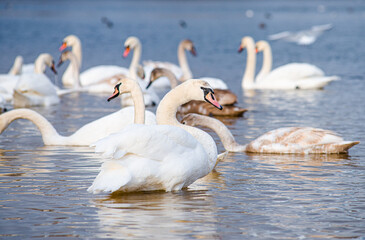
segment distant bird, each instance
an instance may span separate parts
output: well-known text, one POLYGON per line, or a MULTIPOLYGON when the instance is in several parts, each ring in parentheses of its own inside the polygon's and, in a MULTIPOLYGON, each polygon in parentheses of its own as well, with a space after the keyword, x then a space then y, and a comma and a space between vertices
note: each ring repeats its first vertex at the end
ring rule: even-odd
POLYGON ((101 20, 101 22, 105 24, 108 28, 112 28, 114 24, 112 23, 114 22, 110 21, 107 17, 102 17, 101 20))
POLYGON ((310 29, 296 32, 292 32, 286 31, 275 34, 269 35, 268 38, 270 40, 284 40, 288 42, 293 42, 299 45, 309 45, 314 43, 321 34, 325 31, 332 29, 332 24, 326 24, 324 25, 320 25, 314 26, 310 29))
POLYGON ((183 20, 180 20, 179 23, 180 27, 185 28, 187 27, 187 23, 183 20))

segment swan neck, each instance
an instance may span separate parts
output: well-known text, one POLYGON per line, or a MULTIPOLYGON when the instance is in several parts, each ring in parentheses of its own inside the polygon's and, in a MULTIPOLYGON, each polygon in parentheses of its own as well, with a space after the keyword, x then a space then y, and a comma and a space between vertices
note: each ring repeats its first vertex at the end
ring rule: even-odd
POLYGON ((144 124, 145 122, 145 107, 143 94, 141 89, 137 82, 132 89, 130 93, 133 100, 134 106, 134 123, 137 124, 144 124))
POLYGON ((17 56, 15 60, 13 65, 8 74, 16 75, 20 75, 22 70, 23 60, 24 59, 20 56, 17 56))
POLYGON ((81 86, 80 79, 80 69, 79 62, 77 58, 74 54, 71 54, 70 59, 70 63, 68 68, 70 68, 70 72, 71 72, 73 77, 75 80, 74 84, 74 88, 79 88, 81 86))
POLYGON ((133 50, 134 50, 133 55, 133 57, 129 68, 129 72, 130 76, 132 79, 137 80, 138 79, 137 74, 137 68, 139 64, 141 56, 142 51, 142 47, 140 43, 138 41, 135 46, 133 50))
POLYGON ((164 76, 167 77, 170 83, 172 89, 179 85, 179 83, 175 75, 170 71, 164 71, 164 76))
POLYGON ((37 58, 34 64, 34 73, 40 74, 45 72, 46 66, 44 57, 41 54, 41 56, 37 58))
POLYGON ((58 144, 66 138, 58 134, 56 130, 48 120, 38 113, 32 110, 28 109, 17 109, 4 113, 0 115, 0 134, 6 129, 9 124, 15 120, 20 119, 26 119, 30 121, 35 125, 36 125, 40 132, 42 136, 43 141, 45 145, 54 145, 58 144))
POLYGON ((242 86, 243 88, 252 87, 250 86, 254 85, 254 81, 256 62, 256 58, 255 47, 252 42, 252 44, 248 44, 246 50, 247 48, 247 57, 246 68, 245 72, 243 76, 242 82, 242 86))
POLYGON ((269 73, 271 73, 270 72, 272 68, 272 54, 271 47, 268 45, 266 45, 263 51, 263 64, 261 69, 258 75, 258 76, 263 77, 269 73))
POLYGON ((77 60, 78 68, 81 69, 82 61, 82 49, 80 40, 76 39, 75 38, 75 42, 72 47, 72 52, 75 56, 77 60))
POLYGON ((220 139, 224 147, 227 151, 236 151, 236 149, 240 148, 244 147, 243 146, 237 143, 234 137, 228 128, 220 121, 216 119, 209 117, 203 116, 199 116, 199 120, 197 124, 197 125, 209 128, 213 130, 218 136, 220 139))
POLYGON ((185 125, 181 124, 176 118, 176 114, 179 106, 191 100, 186 93, 189 92, 189 85, 181 84, 176 87, 167 93, 161 101, 156 111, 156 118, 157 124, 170 125, 178 126, 184 128, 185 125))
POLYGON ((178 61, 183 73, 183 74, 180 79, 182 81, 184 81, 193 78, 189 65, 187 61, 186 53, 184 48, 183 44, 180 44, 178 48, 178 52, 177 53, 178 57, 178 61))

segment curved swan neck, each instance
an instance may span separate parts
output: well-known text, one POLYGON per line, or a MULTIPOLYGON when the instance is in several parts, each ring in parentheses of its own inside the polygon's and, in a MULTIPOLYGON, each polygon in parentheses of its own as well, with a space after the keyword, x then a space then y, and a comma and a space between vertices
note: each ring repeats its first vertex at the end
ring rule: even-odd
POLYGON ((176 119, 176 115, 178 107, 183 104, 191 100, 186 98, 185 94, 180 94, 189 91, 184 84, 181 84, 167 93, 161 101, 156 111, 156 118, 157 124, 167 125, 171 125, 183 127, 185 126, 177 121, 179 120, 176 119))
POLYGON ((138 78, 137 74, 137 70, 141 56, 142 51, 142 47, 139 41, 137 40, 134 48, 133 57, 131 63, 129 67, 129 73, 131 78, 135 80, 139 79, 138 78))
POLYGON ((256 63, 256 57, 255 48, 253 40, 249 40, 246 42, 247 44, 246 48, 247 52, 247 56, 246 69, 242 79, 242 87, 244 88, 248 88, 254 84, 255 71, 256 63))
POLYGON ((227 151, 245 151, 246 147, 245 145, 241 145, 236 142, 232 134, 228 128, 220 121, 216 119, 210 117, 199 115, 197 115, 193 114, 195 115, 195 119, 197 119, 194 123, 194 125, 197 125, 209 128, 211 129, 217 134, 221 141, 224 147, 227 151))
POLYGON ((74 42, 72 46, 72 50, 71 50, 72 52, 75 56, 77 60, 78 68, 81 69, 82 61, 82 49, 81 42, 77 37, 76 39, 75 37, 74 42))
POLYGON ((17 119, 26 119, 34 123, 41 133, 43 141, 45 145, 51 145, 59 143, 65 140, 67 138, 58 134, 56 130, 48 120, 38 113, 32 110, 28 109, 16 109, 11 111, 4 113, 0 115, 0 133, 2 133, 8 126, 11 122, 17 119))
POLYGON ((145 122, 145 107, 143 94, 141 89, 138 83, 135 82, 130 92, 131 95, 134 103, 134 123, 137 124, 144 124, 145 122))
POLYGON ((179 43, 178 52, 177 50, 178 60, 179 64, 182 70, 183 74, 180 79, 181 81, 185 81, 185 80, 193 78, 190 68, 188 64, 186 55, 184 45, 182 42, 180 45, 179 43))
POLYGON ((166 69, 162 69, 161 74, 161 76, 163 76, 167 77, 170 83, 171 87, 171 89, 174 89, 177 85, 178 87, 179 83, 176 77, 170 70, 166 69))
POLYGON ((272 51, 270 45, 267 43, 265 43, 263 50, 263 62, 262 67, 260 71, 257 76, 257 77, 261 79, 262 78, 270 72, 272 68, 272 51))

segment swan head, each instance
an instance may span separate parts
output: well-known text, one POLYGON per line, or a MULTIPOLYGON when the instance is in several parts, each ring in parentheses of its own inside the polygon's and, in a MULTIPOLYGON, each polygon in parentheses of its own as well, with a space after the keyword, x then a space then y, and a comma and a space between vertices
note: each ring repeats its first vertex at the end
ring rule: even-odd
POLYGON ((263 40, 261 40, 257 42, 256 43, 255 45, 256 53, 264 51, 264 49, 268 48, 269 46, 268 42, 263 40))
POLYGON ((193 42, 191 40, 187 39, 186 39, 182 41, 181 44, 184 49, 188 51, 194 56, 198 55, 197 54, 196 49, 193 42))
POLYGON ((160 68, 156 67, 158 68, 154 68, 150 74, 150 78, 149 82, 146 87, 147 90, 152 84, 154 82, 161 77, 166 76, 166 75, 169 70, 164 68, 160 68))
POLYGON ((80 43, 80 41, 78 37, 74 35, 69 35, 64 38, 62 43, 59 49, 59 51, 62 51, 68 47, 71 47, 78 43, 80 43))
POLYGON ((72 56, 72 52, 70 51, 63 51, 61 55, 58 62, 57 67, 60 67, 64 61, 65 62, 66 60, 70 60, 72 56))
POLYGON ((198 114, 190 113, 186 115, 185 115, 181 121, 181 123, 187 125, 191 126, 195 127, 193 126, 198 126, 201 120, 205 118, 201 118, 204 117, 198 114))
POLYGON ((115 98, 124 93, 128 93, 132 91, 135 87, 139 87, 138 83, 137 82, 133 80, 123 76, 124 77, 120 77, 119 80, 118 84, 115 85, 113 94, 106 100, 109 101, 115 98))
POLYGON ((127 57, 130 52, 130 50, 136 48, 138 46, 140 46, 140 42, 138 38, 133 36, 129 37, 128 37, 124 44, 125 49, 123 55, 124 58, 127 57))
POLYGON ((35 72, 38 73, 43 73, 45 72, 45 68, 46 66, 50 67, 51 70, 56 74, 57 74, 57 72, 55 68, 55 64, 53 58, 50 54, 46 53, 41 53, 43 54, 40 54, 35 63, 35 72))
POLYGON ((214 95, 214 92, 209 83, 203 80, 195 79, 190 79, 181 84, 177 87, 174 89, 185 88, 186 88, 185 93, 189 95, 190 100, 196 100, 205 101, 211 104, 215 107, 221 110, 224 108, 219 104, 214 95))
POLYGON ((238 51, 239 53, 243 51, 246 47, 247 48, 249 49, 254 48, 254 42, 253 38, 249 36, 246 36, 241 39, 241 43, 239 48, 238 51))

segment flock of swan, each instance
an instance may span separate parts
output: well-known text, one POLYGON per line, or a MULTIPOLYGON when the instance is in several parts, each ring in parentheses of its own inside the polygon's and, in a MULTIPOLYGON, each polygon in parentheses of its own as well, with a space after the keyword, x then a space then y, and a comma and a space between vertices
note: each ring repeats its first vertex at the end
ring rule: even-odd
MULTIPOLYGON (((17 57, 9 73, 0 75, 0 97, 12 102, 16 109, 2 113, 0 117, 0 134, 16 119, 26 119, 32 122, 38 127, 45 145, 83 146, 91 146, 103 156, 104 162, 99 173, 88 190, 93 193, 123 191, 146 191, 155 190, 176 191, 187 187, 195 181, 209 174, 221 159, 225 158, 226 152, 219 154, 214 139, 207 133, 195 126, 208 127, 217 133, 226 151, 237 152, 288 154, 318 154, 345 153, 359 141, 345 141, 336 133, 326 130, 308 127, 289 127, 276 129, 266 133, 245 145, 237 143, 233 135, 223 123, 210 116, 241 116, 247 110, 236 106, 237 96, 231 91, 223 80, 209 77, 194 78, 187 61, 186 52, 196 55, 196 50, 191 40, 182 40, 178 47, 178 65, 168 62, 146 61, 140 63, 142 47, 137 37, 130 37, 125 41, 123 57, 127 57, 133 50, 133 56, 129 68, 111 65, 100 65, 80 72, 82 61, 82 51, 81 42, 76 35, 66 36, 60 48, 61 54, 58 65, 66 61, 70 62, 62 77, 62 84, 68 89, 58 89, 44 73, 47 66, 56 72, 54 59, 47 53, 40 54, 34 64, 24 65, 21 57, 17 57), (114 92, 108 101, 121 96, 122 109, 86 124, 70 136, 61 136, 49 121, 37 112, 30 109, 17 107, 46 106, 59 103, 59 96, 76 91, 110 93, 113 88, 114 92), (160 101, 158 92, 167 88, 172 88, 160 101), (156 113, 146 110, 147 106, 158 105, 156 113), (182 116, 181 123, 177 117, 177 113, 182 116)), ((242 81, 242 89, 311 89, 322 88, 331 81, 338 80, 338 76, 326 76, 322 70, 310 64, 302 63, 291 63, 272 70, 272 56, 270 45, 265 41, 255 42, 250 36, 242 37, 239 51, 247 50, 246 68, 242 81), (257 52, 263 52, 263 66, 255 78, 256 56, 257 52)))

